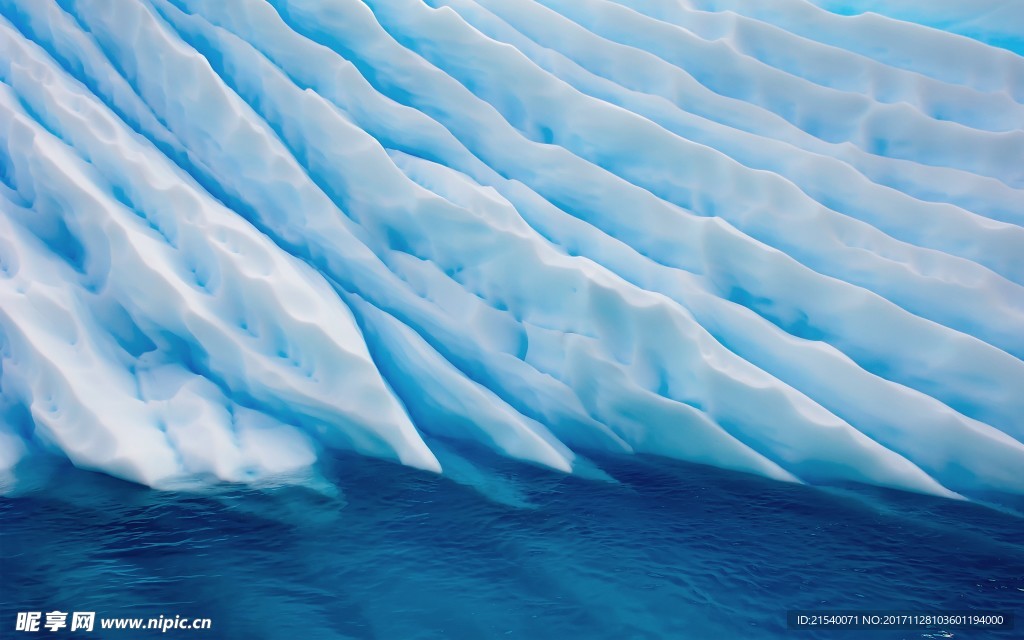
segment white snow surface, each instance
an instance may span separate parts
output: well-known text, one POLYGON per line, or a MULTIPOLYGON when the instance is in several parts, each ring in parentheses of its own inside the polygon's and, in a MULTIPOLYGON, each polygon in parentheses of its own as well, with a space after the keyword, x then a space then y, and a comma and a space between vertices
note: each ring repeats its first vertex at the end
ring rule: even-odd
POLYGON ((0 479, 52 457, 157 488, 216 482, 256 482, 308 472, 325 450, 340 448, 442 473, 449 445, 462 442, 563 473, 595 473, 587 454, 653 454, 796 482, 863 483, 952 497, 992 491, 1024 494, 1024 3, 1013 0, 944 1, 804 0, 0 0, 0 479))

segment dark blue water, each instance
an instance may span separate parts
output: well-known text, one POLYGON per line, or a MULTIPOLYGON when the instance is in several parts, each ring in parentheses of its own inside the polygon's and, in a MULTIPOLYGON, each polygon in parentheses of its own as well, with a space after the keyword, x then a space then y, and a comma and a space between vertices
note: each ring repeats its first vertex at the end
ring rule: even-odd
MULTIPOLYGON (((587 480, 489 459, 497 471, 478 488, 363 458, 332 459, 325 473, 341 490, 332 496, 305 489, 233 489, 205 495, 157 492, 72 469, 60 471, 43 489, 0 501, 2 529, 0 637, 30 637, 13 632, 16 610, 95 610, 99 616, 184 616, 212 618, 213 631, 169 631, 164 638, 696 638, 1022 638, 1024 630, 996 632, 962 631, 837 632, 787 630, 787 609, 1002 609, 1024 614, 1024 520, 1011 513, 973 504, 869 489, 824 490, 777 483, 735 473, 647 458, 621 458, 597 461, 617 482, 587 480)), ((86 638, 88 634, 43 632, 37 636, 86 638)), ((121 631, 103 637, 162 637, 121 631)))

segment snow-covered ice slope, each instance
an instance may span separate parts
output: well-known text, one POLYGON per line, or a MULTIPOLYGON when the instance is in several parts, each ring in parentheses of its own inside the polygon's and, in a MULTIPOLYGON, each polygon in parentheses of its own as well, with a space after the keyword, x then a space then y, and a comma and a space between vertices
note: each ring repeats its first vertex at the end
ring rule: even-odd
POLYGON ((598 473, 584 457, 596 451, 655 454, 798 482, 860 482, 949 496, 993 490, 1024 494, 1024 3, 981 0, 967 14, 953 1, 660 0, 0 0, 0 474, 15 475, 48 455, 156 487, 208 480, 255 481, 310 469, 324 447, 339 447, 442 473, 445 459, 472 468, 446 444, 464 441, 561 472, 598 473))

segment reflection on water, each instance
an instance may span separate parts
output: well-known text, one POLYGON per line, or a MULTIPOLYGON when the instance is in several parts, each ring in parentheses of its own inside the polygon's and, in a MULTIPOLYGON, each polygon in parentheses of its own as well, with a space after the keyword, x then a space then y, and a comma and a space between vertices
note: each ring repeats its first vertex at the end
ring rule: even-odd
MULTIPOLYGON (((1013 513, 967 503, 868 489, 824 490, 778 483, 740 474, 649 458, 600 459, 587 480, 491 459, 478 467, 451 453, 458 482, 355 456, 331 460, 324 473, 336 490, 231 488, 207 494, 157 492, 72 469, 58 470, 43 487, 0 500, 2 579, 0 635, 13 633, 15 612, 23 610, 95 610, 99 616, 184 616, 213 618, 213 632, 170 631, 162 637, 271 638, 692 638, 857 637, 858 632, 824 635, 786 630, 786 609, 995 609, 1024 611, 1024 519, 1013 513)), ((871 632, 871 638, 920 638, 930 634, 871 632)), ((972 633, 952 637, 1013 637, 1014 632, 972 633)), ((103 637, 148 637, 122 632, 103 637)))

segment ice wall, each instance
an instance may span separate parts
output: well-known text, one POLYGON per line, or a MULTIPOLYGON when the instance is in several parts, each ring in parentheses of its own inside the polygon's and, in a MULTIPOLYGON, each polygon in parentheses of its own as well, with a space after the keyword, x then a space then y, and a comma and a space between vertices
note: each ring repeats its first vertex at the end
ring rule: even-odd
POLYGON ((991 0, 984 18, 970 19, 949 2, 871 2, 692 0, 237 0, 0 0, 0 473, 16 475, 46 455, 157 487, 212 481, 258 481, 308 470, 324 448, 343 448, 441 472, 447 443, 464 441, 561 472, 594 471, 585 457, 596 451, 662 455, 796 482, 860 482, 950 496, 990 490, 1024 493, 1024 68, 1018 32, 1024 4, 991 0))

